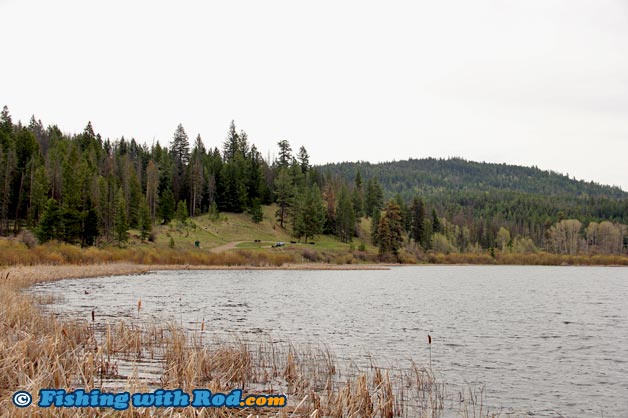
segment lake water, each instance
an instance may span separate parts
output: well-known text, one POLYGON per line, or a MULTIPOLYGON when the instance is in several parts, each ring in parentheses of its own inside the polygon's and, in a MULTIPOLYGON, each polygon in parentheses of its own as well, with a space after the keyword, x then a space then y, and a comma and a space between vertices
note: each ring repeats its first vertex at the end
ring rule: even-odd
POLYGON ((600 417, 628 417, 628 268, 483 266, 422 266, 417 267, 396 267, 386 271, 166 271, 140 275, 62 281, 37 285, 32 291, 62 294, 65 299, 54 308, 61 313, 88 319, 93 308, 98 317, 135 317, 138 298, 142 299, 142 317, 150 316, 158 320, 173 320, 197 331, 204 318, 209 333, 268 334, 292 340, 327 344, 340 360, 363 361, 370 352, 380 365, 407 365, 409 358, 426 365, 429 361, 427 334, 432 336, 432 365, 452 388, 466 384, 485 387, 485 404, 511 412, 536 416, 600 417))

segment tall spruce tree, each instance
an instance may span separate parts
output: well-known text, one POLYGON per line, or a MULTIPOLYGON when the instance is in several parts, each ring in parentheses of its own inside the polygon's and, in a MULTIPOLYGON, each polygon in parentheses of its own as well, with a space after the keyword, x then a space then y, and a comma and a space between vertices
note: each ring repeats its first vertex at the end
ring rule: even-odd
POLYGON ((277 176, 274 182, 276 201, 279 207, 276 213, 277 220, 279 221, 281 227, 283 228, 288 216, 290 204, 295 193, 294 187, 287 169, 280 168, 277 176))
POLYGON ((122 246, 128 242, 129 234, 128 235, 129 224, 128 224, 126 203, 124 195, 122 188, 119 188, 116 197, 114 229, 115 229, 115 236, 119 246, 122 246))
POLYGON ((411 227, 410 232, 411 238, 416 244, 421 246, 425 249, 425 208, 423 202, 421 198, 415 195, 412 205, 410 209, 411 219, 411 227))
POLYGON ((351 198, 346 186, 344 184, 340 190, 336 210, 336 234, 342 242, 351 242, 355 232, 356 219, 351 198))

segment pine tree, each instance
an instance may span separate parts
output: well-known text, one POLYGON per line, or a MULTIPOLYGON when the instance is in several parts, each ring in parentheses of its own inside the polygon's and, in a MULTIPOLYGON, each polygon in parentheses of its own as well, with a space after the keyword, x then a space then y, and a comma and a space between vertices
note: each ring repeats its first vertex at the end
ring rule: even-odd
POLYGON ((253 200, 251 204, 250 212, 251 218, 254 223, 260 223, 263 219, 263 213, 261 204, 259 199, 253 199, 253 200))
POLYGON ((174 134, 171 149, 171 154, 174 164, 174 170, 172 178, 172 189, 176 201, 184 196, 185 184, 185 172, 189 162, 190 156, 190 149, 188 137, 182 125, 179 124, 174 134))
POLYGON ((235 123, 232 119, 229 129, 227 137, 223 144, 223 157, 225 162, 229 162, 233 160, 238 152, 240 151, 240 137, 236 129, 235 123))
POLYGON ((279 156, 277 162, 278 168, 288 168, 292 161, 292 150, 288 141, 286 140, 282 140, 278 142, 279 150, 279 156))
POLYGON ((139 217, 140 238, 143 242, 149 238, 152 231, 152 219, 148 205, 143 199, 140 206, 139 217))
POLYGON ((190 147, 189 140, 188 136, 183 127, 181 123, 177 127, 173 136, 173 140, 171 146, 171 153, 177 167, 182 167, 186 166, 189 162, 190 154, 190 147))
POLYGON ((36 230, 36 235, 39 241, 42 243, 55 239, 59 239, 61 236, 63 227, 60 208, 55 199, 49 199, 37 229, 36 230))
POLYGON ((172 192, 169 188, 164 191, 159 201, 159 214, 163 221, 163 224, 167 224, 173 219, 175 212, 175 200, 172 192))
POLYGON ((411 223, 410 234, 412 239, 416 244, 421 246, 425 249, 425 208, 422 199, 416 196, 410 209, 411 217, 411 223))
POLYGON ((368 180, 365 195, 365 213, 369 215, 372 214, 375 209, 381 210, 383 205, 383 191, 379 183, 376 178, 372 178, 368 180))
POLYGON ((371 240, 373 245, 378 246, 379 244, 379 225, 381 218, 381 213, 379 209, 375 209, 372 214, 371 217, 371 240))
POLYGON ((126 214, 127 210, 124 195, 122 188, 119 188, 116 196, 115 217, 114 226, 116 239, 119 246, 123 246, 124 244, 128 242, 129 235, 128 232, 129 227, 127 218, 126 214))
POLYGON ((96 210, 92 206, 90 201, 89 208, 85 214, 85 216, 82 237, 82 246, 93 246, 99 234, 98 225, 98 216, 96 210))
POLYGON ((305 198, 302 223, 304 227, 302 231, 306 242, 308 241, 308 237, 313 238, 317 235, 322 233, 325 220, 325 204, 322 198, 318 185, 312 184, 307 191, 305 198))
POLYGON ((280 167, 277 177, 274 181, 276 201, 279 207, 276 213, 277 220, 278 220, 282 229, 284 225, 288 216, 288 211, 295 192, 289 175, 286 169, 281 169, 280 167))
POLYGON ((305 223, 304 219, 305 207, 305 194, 302 190, 297 188, 295 193, 291 201, 289 210, 290 218, 292 229, 292 235, 300 241, 300 238, 304 235, 305 231, 305 223))
POLYGON ((309 155, 305 147, 301 146, 299 150, 297 158, 299 162, 299 164, 303 174, 305 174, 309 172, 310 166, 309 159, 309 155))
POLYGON ((342 242, 351 242, 355 231, 355 215, 352 202, 348 191, 345 185, 341 187, 336 210, 336 234, 342 242))
POLYGON ((432 212, 432 233, 442 233, 441 224, 440 220, 437 214, 435 209, 433 207, 432 212))
POLYGON ((189 216, 187 207, 187 203, 184 199, 183 201, 179 201, 177 204, 176 213, 176 218, 181 224, 185 224, 189 216))

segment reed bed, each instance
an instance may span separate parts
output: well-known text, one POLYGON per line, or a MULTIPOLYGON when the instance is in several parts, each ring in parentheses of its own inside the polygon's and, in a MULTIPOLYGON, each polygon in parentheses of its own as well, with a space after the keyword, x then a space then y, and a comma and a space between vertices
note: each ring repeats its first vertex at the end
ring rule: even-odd
POLYGON ((222 340, 209 337, 201 323, 199 331, 185 333, 175 324, 149 324, 140 320, 141 300, 137 304, 138 318, 108 323, 93 317, 91 321, 60 320, 40 309, 35 298, 19 291, 39 281, 145 272, 151 267, 133 264, 105 264, 85 266, 52 266, 22 267, 0 270, 0 417, 69 417, 90 416, 143 417, 166 416, 193 417, 248 417, 267 416, 287 418, 308 417, 440 417, 455 404, 460 417, 492 417, 498 415, 475 408, 476 404, 459 404, 447 393, 445 384, 431 368, 410 363, 404 368, 381 368, 373 361, 360 367, 353 365, 340 367, 331 350, 321 346, 299 346, 288 342, 280 343, 264 336, 253 342, 240 339, 222 340), (187 392, 202 387, 219 393, 242 387, 246 393, 287 394, 289 401, 288 407, 278 409, 180 408, 130 408, 126 411, 92 408, 39 408, 33 405, 22 410, 12 405, 11 394, 19 389, 29 391, 36 398, 40 388, 90 389, 97 388, 140 392, 163 388, 180 388, 187 392))

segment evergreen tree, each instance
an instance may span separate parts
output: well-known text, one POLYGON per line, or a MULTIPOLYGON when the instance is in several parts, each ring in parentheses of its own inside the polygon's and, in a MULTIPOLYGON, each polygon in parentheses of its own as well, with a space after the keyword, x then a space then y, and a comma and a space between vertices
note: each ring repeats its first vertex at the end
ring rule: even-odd
POLYGON ((159 200, 159 214, 163 221, 163 224, 167 224, 173 219, 175 212, 175 201, 173 193, 170 189, 166 189, 162 195, 159 200))
POLYGON ((441 223, 435 209, 433 207, 432 212, 432 233, 442 233, 441 223))
POLYGON ((377 179, 372 178, 368 180, 366 189, 365 198, 365 210, 366 214, 372 214, 375 209, 381 210, 383 203, 383 191, 377 179))
POLYGON ((280 167, 277 177, 274 182, 276 201, 279 207, 276 213, 277 220, 279 221, 281 227, 284 228, 284 225, 288 216, 288 211, 294 195, 294 188, 289 175, 286 169, 281 169, 280 167))
POLYGON ((123 190, 119 188, 116 196, 115 219, 114 223, 115 235, 117 241, 119 246, 122 246, 128 242, 129 235, 128 232, 129 227, 126 212, 127 212, 126 203, 124 196, 123 190))
POLYGON ((89 208, 85 215, 83 231, 82 238, 82 246, 94 246, 95 241, 99 234, 98 225, 98 216, 96 210, 92 207, 90 201, 89 208))
POLYGON ((299 162, 300 167, 303 174, 305 174, 309 171, 310 167, 309 159, 309 155, 305 147, 301 146, 299 150, 297 158, 299 162))
POLYGON ((182 125, 179 124, 174 134, 171 149, 171 154, 174 165, 174 171, 172 177, 172 188, 175 200, 181 199, 185 195, 184 192, 186 188, 185 181, 185 173, 190 157, 190 149, 188 137, 182 125))
POLYGON ((292 150, 290 145, 287 140, 282 140, 278 142, 279 150, 279 156, 277 162, 278 168, 288 168, 292 161, 292 150))
POLYGON ((254 199, 251 204, 250 212, 252 221, 255 223, 260 223, 263 219, 263 213, 261 204, 259 199, 254 199))
POLYGON ((300 241, 300 238, 304 235, 305 229, 304 213, 305 211, 305 194, 302 189, 296 188, 295 193, 291 201, 289 210, 292 229, 292 235, 300 241))
POLYGON ((379 209, 375 209, 372 214, 371 217, 371 240, 373 245, 378 246, 379 244, 379 225, 381 218, 381 213, 379 209))
POLYGON ((179 201, 177 204, 176 213, 176 218, 181 224, 185 224, 189 216, 187 207, 187 203, 184 199, 183 201, 179 201))
POLYGON ((411 217, 411 225, 410 232, 411 238, 416 244, 421 246, 425 249, 425 208, 422 199, 415 195, 412 205, 410 209, 411 217))
POLYGON ((149 238, 152 231, 152 219, 148 205, 143 199, 140 206, 139 217, 140 238, 143 242, 149 238))
POLYGON ((394 200, 390 200, 385 209, 385 213, 381 218, 379 224, 378 233, 379 249, 380 255, 391 253, 397 256, 403 242, 403 229, 401 211, 398 204, 394 200))
POLYGON ((302 216, 303 234, 307 243, 308 237, 313 238, 317 235, 322 233, 325 220, 325 204, 322 198, 318 185, 312 184, 308 190, 305 197, 304 208, 302 216))
POLYGON ((356 222, 352 201, 345 185, 341 187, 336 210, 336 234, 342 242, 351 242, 355 232, 355 228, 356 222))
POLYGON ((59 239, 61 236, 63 231, 63 227, 60 208, 55 199, 49 199, 37 229, 36 230, 36 235, 39 241, 42 243, 55 239, 59 239))
POLYGON ((229 162, 233 160, 238 152, 240 151, 240 137, 236 129, 235 123, 232 119, 229 129, 227 137, 223 144, 223 157, 225 162, 229 162))
POLYGON ((177 127, 173 136, 173 140, 171 146, 171 153, 175 162, 177 168, 186 166, 189 162, 190 154, 190 149, 189 140, 188 136, 183 127, 181 123, 177 127))

